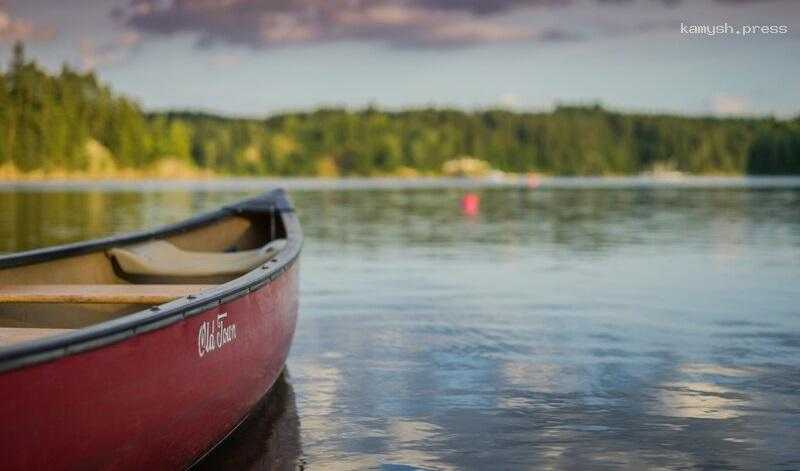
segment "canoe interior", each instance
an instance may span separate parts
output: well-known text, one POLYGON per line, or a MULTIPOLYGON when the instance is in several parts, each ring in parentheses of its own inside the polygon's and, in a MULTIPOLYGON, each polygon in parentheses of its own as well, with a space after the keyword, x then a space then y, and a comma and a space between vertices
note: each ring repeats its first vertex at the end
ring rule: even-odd
MULTIPOLYGON (((58 257, 35 263, 8 268, 0 268, 0 348, 14 344, 85 327, 146 309, 148 303, 155 305, 232 280, 240 274, 193 277, 158 276, 154 275, 143 276, 126 274, 108 253, 108 246, 95 251, 78 255, 58 257)), ((227 253, 256 249, 275 239, 284 238, 286 233, 281 218, 265 213, 246 213, 242 215, 224 215, 201 226, 158 238, 186 251, 227 253)), ((114 247, 126 247, 121 243, 114 247)))

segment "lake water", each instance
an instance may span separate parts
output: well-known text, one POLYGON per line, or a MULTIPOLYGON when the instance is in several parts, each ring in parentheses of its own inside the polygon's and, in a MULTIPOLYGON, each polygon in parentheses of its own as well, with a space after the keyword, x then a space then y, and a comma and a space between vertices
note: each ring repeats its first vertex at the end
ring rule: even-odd
MULTIPOLYGON (((296 189, 292 193, 307 237, 301 263, 302 293, 300 318, 286 377, 244 426, 200 466, 206 469, 282 468, 329 469, 580 469, 629 468, 800 469, 800 180, 784 180, 779 184, 742 181, 685 185, 567 180, 534 190, 512 187, 397 188, 393 184, 296 189), (467 190, 481 196, 480 213, 473 216, 462 214, 458 202, 467 190)), ((256 193, 257 183, 245 185, 150 185, 145 191, 111 186, 16 186, 0 189, 0 251, 12 251, 94 237, 166 223, 256 193)))

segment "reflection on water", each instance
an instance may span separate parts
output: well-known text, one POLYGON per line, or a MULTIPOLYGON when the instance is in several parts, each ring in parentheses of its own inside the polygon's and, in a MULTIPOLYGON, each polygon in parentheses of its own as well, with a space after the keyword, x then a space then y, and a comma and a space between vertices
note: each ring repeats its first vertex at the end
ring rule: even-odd
MULTIPOLYGON (((647 468, 800 468, 800 231, 800 188, 758 188, 594 187, 590 184, 540 190, 478 189, 482 207, 477 217, 463 217, 458 206, 464 191, 456 188, 299 191, 293 193, 307 238, 303 254, 301 317, 289 362, 300 440, 287 446, 271 422, 272 413, 259 413, 253 427, 237 434, 247 446, 225 445, 203 466, 231 469, 302 465, 307 469, 344 469, 647 468)), ((183 187, 173 191, 134 192, 38 190, 0 192, 0 250, 14 250, 93 237, 178 220, 198 210, 233 201, 253 191, 183 187)))
POLYGON ((298 469, 303 467, 302 448, 300 440, 300 424, 297 411, 294 390, 288 378, 288 372, 284 372, 278 379, 268 394, 254 409, 246 420, 221 444, 192 469, 196 471, 228 469, 243 470, 279 470, 298 469))
POLYGON ((668 416, 695 418, 726 419, 738 417, 743 415, 737 411, 737 406, 741 406, 747 403, 749 398, 730 389, 710 383, 683 383, 669 383, 657 386, 661 391, 660 395, 661 407, 655 407, 655 412, 668 416))

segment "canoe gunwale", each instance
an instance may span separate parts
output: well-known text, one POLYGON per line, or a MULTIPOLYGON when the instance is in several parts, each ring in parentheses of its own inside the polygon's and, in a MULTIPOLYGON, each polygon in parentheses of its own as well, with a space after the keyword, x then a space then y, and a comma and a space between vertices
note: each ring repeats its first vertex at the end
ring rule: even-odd
POLYGON ((264 287, 279 277, 297 261, 303 242, 303 234, 293 208, 284 191, 279 189, 187 219, 183 221, 158 228, 83 242, 51 247, 0 257, 0 269, 31 264, 98 251, 118 245, 135 243, 186 232, 232 215, 270 212, 281 218, 286 233, 287 245, 267 263, 213 289, 188 297, 184 297, 121 317, 96 324, 71 332, 7 347, 0 349, 0 373, 48 361, 117 343, 138 335, 163 328, 204 312, 219 305, 247 295, 264 287))

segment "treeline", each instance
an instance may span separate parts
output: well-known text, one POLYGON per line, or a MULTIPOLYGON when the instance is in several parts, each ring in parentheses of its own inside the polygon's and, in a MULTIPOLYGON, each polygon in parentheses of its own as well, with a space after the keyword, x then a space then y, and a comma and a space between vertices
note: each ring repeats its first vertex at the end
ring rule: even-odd
POLYGON ((621 175, 655 171, 676 171, 693 174, 800 174, 800 119, 778 120, 767 118, 698 118, 613 113, 598 107, 560 107, 549 113, 516 113, 500 109, 475 112, 435 109, 387 112, 372 108, 362 110, 324 109, 309 113, 286 113, 263 120, 225 118, 199 113, 144 113, 135 102, 115 94, 91 73, 79 73, 65 66, 58 75, 48 74, 25 57, 21 44, 16 46, 9 69, 0 75, 0 167, 22 173, 82 172, 89 174, 152 170, 167 163, 180 170, 205 169, 225 175, 341 175, 438 174, 446 161, 468 155, 487 161, 496 169, 512 172, 537 172, 560 175, 621 175))
POLYGON ((186 123, 146 117, 135 102, 112 93, 108 87, 101 85, 93 73, 80 73, 64 66, 58 75, 50 75, 25 58, 21 44, 16 44, 11 63, 6 73, 0 73, 0 167, 12 167, 20 172, 43 171, 89 171, 107 169, 143 168, 166 156, 191 163, 191 130, 186 123))

